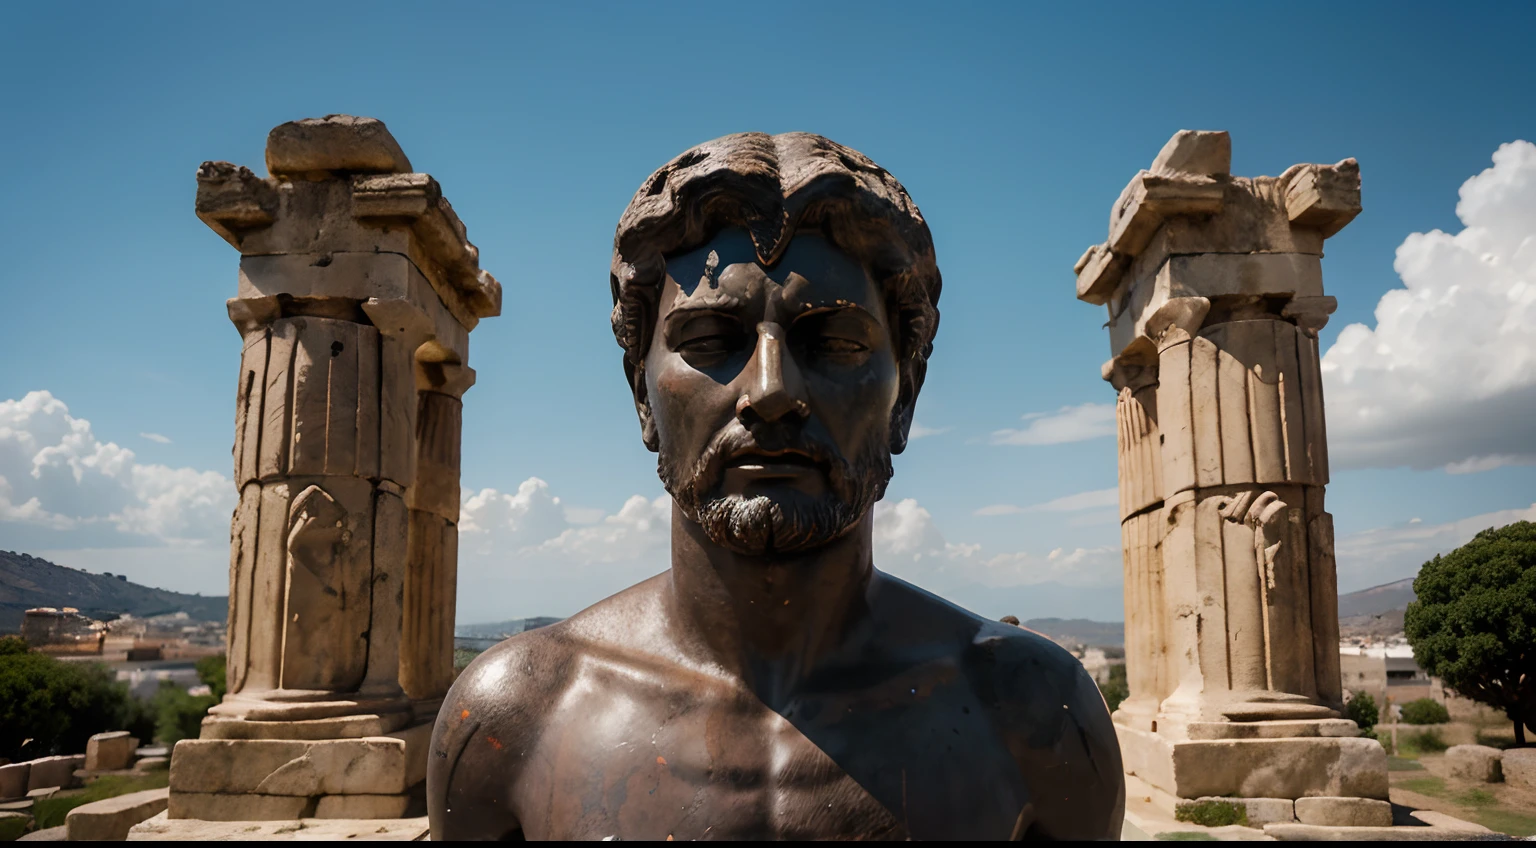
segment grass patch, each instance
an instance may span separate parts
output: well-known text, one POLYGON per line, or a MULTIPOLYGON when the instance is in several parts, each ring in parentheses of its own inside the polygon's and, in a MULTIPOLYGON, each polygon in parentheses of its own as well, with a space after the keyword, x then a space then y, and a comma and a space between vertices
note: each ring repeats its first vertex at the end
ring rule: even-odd
POLYGON ((1486 790, 1478 788, 1473 788, 1457 795, 1452 799, 1457 803, 1465 806, 1476 807, 1485 807, 1497 804, 1497 800, 1494 795, 1486 790))
POLYGON ((30 822, 28 817, 19 815, 2 815, 0 819, 0 842, 10 842, 16 840, 25 833, 30 822))
POLYGON ((1157 841, 1219 841, 1216 836, 1206 833, 1191 831, 1176 831, 1174 832, 1166 832, 1157 834, 1154 838, 1157 841))
POLYGON ((1481 730, 1476 732, 1475 739, 1476 744, 1503 750, 1514 747, 1514 740, 1512 735, 1504 735, 1497 733, 1488 733, 1481 730))
POLYGON ((1536 815, 1510 811, 1502 809, 1485 809, 1474 812, 1470 817, 1473 821, 1495 831, 1518 837, 1536 836, 1536 815))
POLYGON ((1175 820, 1207 827, 1218 827, 1230 825, 1248 825, 1246 806, 1223 801, 1205 801, 1197 803, 1179 805, 1175 811, 1175 820))
POLYGON ((1396 785, 1401 789, 1432 797, 1444 797, 1446 790, 1444 778, 1429 776, 1427 777, 1407 779, 1400 782, 1396 785))
POLYGON ((1443 740, 1437 730, 1431 729, 1413 733, 1404 733, 1400 731, 1398 750, 1393 753, 1397 756, 1408 758, 1415 758, 1427 753, 1437 753, 1444 752, 1449 747, 1443 740))
POLYGON ((147 774, 142 776, 108 775, 97 778, 83 789, 66 794, 60 793, 50 798, 37 800, 32 810, 38 830, 64 825, 69 811, 84 804, 135 792, 167 787, 170 774, 166 771, 147 774))
POLYGON ((1387 767, 1389 772, 1399 772, 1424 770, 1424 766, 1415 760, 1390 755, 1387 759, 1387 767))

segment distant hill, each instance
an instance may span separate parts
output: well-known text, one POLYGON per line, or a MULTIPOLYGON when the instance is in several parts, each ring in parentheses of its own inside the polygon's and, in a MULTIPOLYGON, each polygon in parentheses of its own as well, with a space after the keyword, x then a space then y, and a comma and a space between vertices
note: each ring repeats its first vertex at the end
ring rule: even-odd
POLYGON ((1124 643, 1124 626, 1122 622, 1102 622, 1080 619, 1038 618, 1021 622, 1021 626, 1037 632, 1059 643, 1078 643, 1092 647, 1122 647, 1124 643))
POLYGON ((1413 577, 1339 596, 1340 635, 1347 638, 1382 638, 1401 633, 1404 627, 1404 615, 1407 604, 1416 598, 1412 587, 1413 577))
POLYGON ((455 638, 480 639, 503 639, 530 630, 557 623, 563 619, 552 617, 534 617, 523 619, 517 619, 499 622, 462 625, 457 625, 454 632, 455 638))
POLYGON ((1413 588, 1413 577, 1339 596, 1339 617, 1343 618, 1357 616, 1378 616, 1392 612, 1405 610, 1408 603, 1415 599, 1413 588))
POLYGON ((18 552, 0 551, 0 633, 19 633, 24 610, 37 607, 74 607, 92 618, 107 619, 123 614, 144 617, 181 611, 198 621, 226 621, 228 612, 228 599, 180 593, 138 585, 118 576, 89 573, 18 552))

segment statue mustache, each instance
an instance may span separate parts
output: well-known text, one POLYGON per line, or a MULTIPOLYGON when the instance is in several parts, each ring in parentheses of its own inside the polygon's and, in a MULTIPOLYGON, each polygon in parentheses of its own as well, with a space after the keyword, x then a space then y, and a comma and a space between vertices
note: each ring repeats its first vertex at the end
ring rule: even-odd
POLYGON ((768 443, 761 442, 738 421, 733 421, 715 435, 700 457, 688 479, 687 488, 697 499, 719 486, 723 480, 726 463, 737 455, 754 452, 778 453, 788 451, 807 455, 827 472, 833 491, 846 500, 851 499, 852 493, 847 489, 852 476, 852 466, 836 449, 818 440, 804 437, 803 432, 796 437, 772 440, 768 443))

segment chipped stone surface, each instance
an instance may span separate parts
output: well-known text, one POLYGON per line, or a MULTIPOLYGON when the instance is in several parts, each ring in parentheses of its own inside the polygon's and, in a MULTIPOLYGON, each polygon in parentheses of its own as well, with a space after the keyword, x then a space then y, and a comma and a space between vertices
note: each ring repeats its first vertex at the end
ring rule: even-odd
POLYGON ((385 736, 357 739, 302 741, 264 740, 184 740, 178 744, 171 766, 170 785, 176 793, 251 793, 278 796, 315 796, 333 794, 396 794, 406 791, 406 741, 385 736))
POLYGON ((1350 797, 1306 797, 1295 800, 1295 817, 1301 824, 1359 827, 1390 827, 1393 823, 1391 804, 1384 800, 1350 797))
POLYGON ((373 118, 334 114, 319 118, 304 119, 281 124, 269 133, 266 149, 266 166, 271 175, 300 176, 317 171, 360 173, 404 173, 412 170, 408 159, 382 121, 373 118))
POLYGON ((428 839, 429 829, 426 817, 389 820, 327 820, 311 818, 293 821, 256 822, 252 821, 227 822, 171 819, 162 814, 134 827, 128 837, 129 841, 278 841, 298 840, 421 841, 428 839))
POLYGON ((80 783, 74 772, 84 767, 85 754, 46 757, 30 761, 30 768, 27 787, 29 791, 49 787, 57 787, 63 789, 72 788, 80 783))
POLYGON ((169 788, 160 788, 122 795, 82 805, 70 811, 65 819, 69 841, 124 841, 133 826, 166 810, 168 805, 169 788))
POLYGON ((311 797, 249 794, 188 792, 172 789, 167 814, 170 819, 196 819, 209 821, 236 822, 294 820, 312 816, 316 805, 316 799, 311 797))
POLYGON ((101 771, 126 769, 133 763, 134 753, 138 748, 139 740, 131 736, 126 730, 106 733, 95 734, 88 740, 84 768, 88 771, 101 771))
POLYGON ((31 766, 30 762, 23 762, 0 766, 0 800, 25 797, 29 787, 29 774, 31 766))
POLYGON ((1501 759, 1501 769, 1506 783, 1529 791, 1536 791, 1536 748, 1525 748, 1504 750, 1501 759))
POLYGON ((1454 745, 1445 752, 1445 764, 1452 775, 1469 780, 1483 782, 1498 782, 1503 780, 1502 759, 1503 752, 1498 749, 1481 745, 1454 745))
POLYGON ((1173 750, 1173 775, 1176 795, 1184 798, 1211 795, 1298 798, 1317 793, 1360 798, 1387 799, 1388 791, 1385 752, 1373 738, 1321 738, 1230 740, 1174 743, 1173 750))
POLYGON ((314 815, 318 819, 397 819, 404 815, 409 805, 410 796, 405 794, 395 795, 333 795, 320 797, 314 815))

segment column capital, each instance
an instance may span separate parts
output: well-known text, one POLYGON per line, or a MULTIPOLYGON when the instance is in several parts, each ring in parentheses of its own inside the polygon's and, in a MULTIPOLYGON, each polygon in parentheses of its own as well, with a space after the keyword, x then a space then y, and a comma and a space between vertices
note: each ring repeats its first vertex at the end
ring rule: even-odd
POLYGON ((419 392, 430 392, 442 394, 461 399, 466 391, 476 383, 476 371, 467 365, 457 363, 424 361, 419 360, 416 369, 416 387, 419 392))

